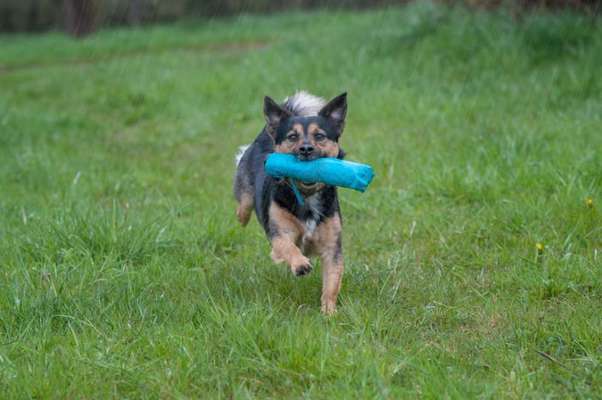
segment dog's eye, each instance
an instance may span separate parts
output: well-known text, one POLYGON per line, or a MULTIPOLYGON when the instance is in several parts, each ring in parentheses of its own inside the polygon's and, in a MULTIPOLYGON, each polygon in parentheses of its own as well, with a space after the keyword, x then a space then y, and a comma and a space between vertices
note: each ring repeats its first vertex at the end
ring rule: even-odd
POLYGON ((316 141, 321 141, 325 139, 327 137, 323 134, 319 133, 316 133, 314 137, 316 141))
POLYGON ((299 136, 298 134, 294 133, 287 136, 287 138, 288 140, 293 142, 298 140, 299 136))

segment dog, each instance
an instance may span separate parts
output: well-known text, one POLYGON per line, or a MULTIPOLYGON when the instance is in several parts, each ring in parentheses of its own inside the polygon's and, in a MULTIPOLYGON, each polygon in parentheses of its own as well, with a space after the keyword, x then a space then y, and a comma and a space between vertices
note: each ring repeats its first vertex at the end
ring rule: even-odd
POLYGON ((322 282, 321 311, 328 315, 335 313, 344 267, 342 247, 342 220, 336 187, 317 182, 311 183, 274 178, 265 174, 264 165, 267 156, 273 152, 294 154, 299 160, 308 161, 324 157, 344 158, 344 153, 339 144, 344 127, 347 110, 347 94, 343 93, 328 102, 321 98, 302 91, 289 97, 280 105, 267 95, 264 99, 263 109, 266 125, 251 145, 240 147, 236 160, 237 167, 234 182, 234 195, 238 204, 236 214, 241 226, 246 226, 254 209, 258 220, 264 229, 271 246, 271 258, 277 263, 286 262, 295 276, 302 276, 311 272, 312 265, 308 256, 319 256, 322 264, 322 282), (304 202, 299 201, 292 185, 297 185, 298 191, 304 202))

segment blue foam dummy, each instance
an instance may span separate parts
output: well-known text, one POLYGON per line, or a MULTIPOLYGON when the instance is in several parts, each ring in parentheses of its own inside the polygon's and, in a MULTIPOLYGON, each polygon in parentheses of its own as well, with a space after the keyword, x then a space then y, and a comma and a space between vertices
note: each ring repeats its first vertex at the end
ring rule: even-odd
POLYGON ((267 157, 265 165, 265 170, 268 175, 278 178, 290 178, 304 182, 320 182, 329 185, 348 188, 364 192, 374 177, 373 169, 369 165, 346 161, 335 158, 321 158, 310 161, 302 161, 292 154, 272 153, 267 157))

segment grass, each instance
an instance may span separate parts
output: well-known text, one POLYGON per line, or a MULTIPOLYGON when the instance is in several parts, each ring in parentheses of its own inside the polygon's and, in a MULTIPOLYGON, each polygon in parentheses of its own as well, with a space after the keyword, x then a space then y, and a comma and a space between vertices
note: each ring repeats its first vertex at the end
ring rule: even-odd
POLYGON ((583 16, 534 14, 515 21, 503 14, 470 12, 423 3, 403 8, 364 12, 323 12, 241 17, 229 20, 183 22, 177 25, 107 30, 80 42, 59 34, 3 36, 0 41, 0 384, 5 398, 600 398, 602 391, 602 135, 602 25, 583 16), (261 102, 265 93, 280 99, 301 87, 329 98, 348 89, 350 106, 343 144, 351 159, 373 164, 378 176, 367 193, 342 192, 346 270, 337 316, 328 319, 319 314, 320 273, 299 279, 270 261, 268 245, 256 221, 244 230, 236 225, 230 190, 236 146, 250 142, 262 127, 261 102))

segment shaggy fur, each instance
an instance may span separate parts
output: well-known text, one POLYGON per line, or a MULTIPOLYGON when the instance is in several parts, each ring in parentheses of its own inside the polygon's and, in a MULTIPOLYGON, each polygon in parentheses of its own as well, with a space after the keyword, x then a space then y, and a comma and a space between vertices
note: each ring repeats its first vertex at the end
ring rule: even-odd
POLYGON ((322 312, 329 314, 334 313, 343 271, 343 261, 341 241, 341 217, 336 187, 310 182, 295 182, 304 198, 303 204, 299 204, 291 187, 291 181, 286 179, 277 180, 265 174, 264 163, 267 156, 273 152, 292 153, 302 160, 312 160, 322 157, 334 157, 343 158, 344 154, 338 143, 343 131, 347 105, 345 92, 329 102, 301 90, 288 98, 280 105, 268 97, 264 98, 264 114, 267 124, 251 145, 240 147, 237 159, 237 168, 234 183, 234 194, 238 204, 236 215, 243 226, 247 224, 254 210, 272 246, 272 257, 274 261, 287 263, 296 276, 305 275, 313 269, 307 256, 314 255, 321 257, 323 270, 322 312))

